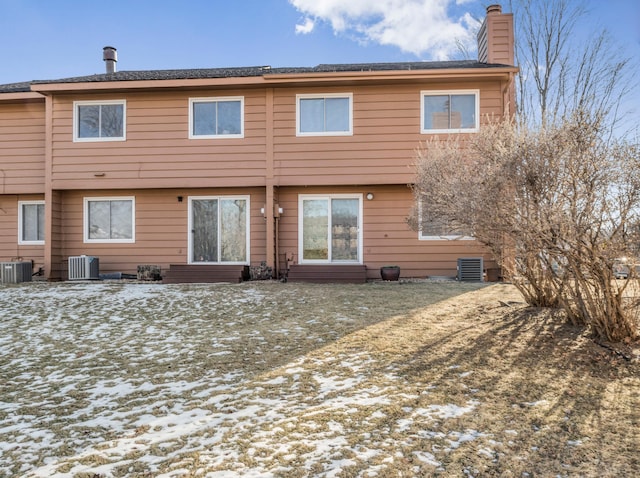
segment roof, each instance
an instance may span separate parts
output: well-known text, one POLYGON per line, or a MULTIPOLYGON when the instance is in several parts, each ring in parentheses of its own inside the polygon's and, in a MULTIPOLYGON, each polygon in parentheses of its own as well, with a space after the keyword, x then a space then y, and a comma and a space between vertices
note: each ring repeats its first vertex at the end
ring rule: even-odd
POLYGON ((14 83, 0 86, 0 93, 29 92, 32 85, 61 84, 76 83, 99 83, 129 81, 206 79, 256 77, 283 74, 293 75, 298 74, 331 73, 404 71, 463 69, 485 69, 510 67, 509 65, 481 63, 475 60, 456 61, 414 62, 385 63, 327 64, 321 64, 314 67, 282 67, 274 68, 267 66, 197 69, 152 70, 130 71, 122 71, 67 78, 46 80, 34 80, 30 82, 14 83))
POLYGON ((11 93, 30 92, 30 82, 18 82, 20 83, 15 83, 0 85, 0 93, 11 93))

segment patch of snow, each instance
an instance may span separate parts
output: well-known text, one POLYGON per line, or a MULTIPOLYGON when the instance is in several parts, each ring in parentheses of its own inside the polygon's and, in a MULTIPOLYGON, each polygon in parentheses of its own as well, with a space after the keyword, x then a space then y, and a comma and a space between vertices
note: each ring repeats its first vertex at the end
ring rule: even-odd
POLYGON ((530 407, 533 407, 544 406, 549 404, 548 400, 544 399, 542 400, 531 402, 525 402, 522 404, 530 407))
POLYGON ((437 467, 441 465, 441 462, 438 461, 433 454, 427 452, 421 451, 415 451, 417 452, 413 452, 413 453, 420 461, 428 464, 437 467))
POLYGON ((461 446, 464 443, 473 441, 477 439, 486 435, 482 433, 475 430, 467 430, 464 432, 452 432, 448 434, 447 439, 450 444, 450 450, 454 450, 461 446))

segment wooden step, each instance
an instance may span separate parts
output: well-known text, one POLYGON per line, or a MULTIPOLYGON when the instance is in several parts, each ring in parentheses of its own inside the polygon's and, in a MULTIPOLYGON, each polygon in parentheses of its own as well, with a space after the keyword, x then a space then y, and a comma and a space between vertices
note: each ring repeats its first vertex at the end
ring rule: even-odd
POLYGON ((229 282, 236 283, 249 280, 250 276, 249 266, 245 265, 213 265, 209 264, 205 265, 185 264, 171 264, 167 273, 163 278, 163 283, 206 283, 229 282))
POLYGON ((339 265, 335 264, 319 265, 310 265, 292 264, 289 269, 287 279, 290 282, 330 283, 365 283, 367 280, 367 275, 366 266, 362 265, 339 265))

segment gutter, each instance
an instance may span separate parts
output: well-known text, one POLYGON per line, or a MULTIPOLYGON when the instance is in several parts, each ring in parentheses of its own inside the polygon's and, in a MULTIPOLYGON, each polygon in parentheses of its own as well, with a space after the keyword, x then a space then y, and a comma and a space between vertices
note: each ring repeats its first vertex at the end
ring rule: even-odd
POLYGON ((276 81, 284 83, 295 82, 303 82, 347 80, 361 81, 382 80, 406 80, 451 78, 453 77, 462 78, 468 77, 473 78, 506 78, 519 70, 517 67, 496 67, 494 68, 474 68, 440 69, 401 70, 385 71, 360 71, 338 72, 326 72, 314 73, 306 75, 282 73, 276 73, 268 75, 264 75, 264 79, 269 82, 276 81))
POLYGON ((0 92, 0 101, 30 100, 44 100, 45 95, 38 92, 31 91, 29 92, 22 92, 4 93, 0 92))
POLYGON ((508 80, 518 71, 518 67, 496 67, 494 68, 472 68, 421 70, 369 71, 297 73, 269 73, 258 76, 215 78, 134 80, 45 83, 31 84, 31 90, 38 93, 59 92, 125 90, 150 89, 184 89, 220 87, 224 88, 271 87, 281 84, 318 84, 371 83, 392 81, 397 82, 410 82, 449 79, 469 80, 486 79, 499 79, 508 80))

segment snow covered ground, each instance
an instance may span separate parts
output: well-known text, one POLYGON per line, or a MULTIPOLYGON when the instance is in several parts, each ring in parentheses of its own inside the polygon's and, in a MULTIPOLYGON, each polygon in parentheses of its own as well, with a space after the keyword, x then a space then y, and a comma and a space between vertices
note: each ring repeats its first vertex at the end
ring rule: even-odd
MULTIPOLYGON (((107 282, 35 283, 0 287, 0 476, 49 477, 178 477, 365 476, 417 476, 443 468, 447 453, 481 440, 471 453, 494 457, 498 444, 482 431, 466 427, 461 420, 480 405, 473 388, 464 386, 475 374, 458 363, 445 371, 462 391, 452 403, 433 393, 435 386, 402 374, 403 364, 372 353, 365 338, 344 342, 345 337, 390 318, 394 314, 384 310, 384 289, 355 289, 360 294, 331 297, 300 295, 300 290, 287 284, 251 283, 236 285, 173 285, 107 282), (381 301, 366 300, 373 294, 381 301)), ((456 294, 479 286, 452 284, 456 294)), ((508 429, 506 436, 513 438, 520 432, 508 429)))

